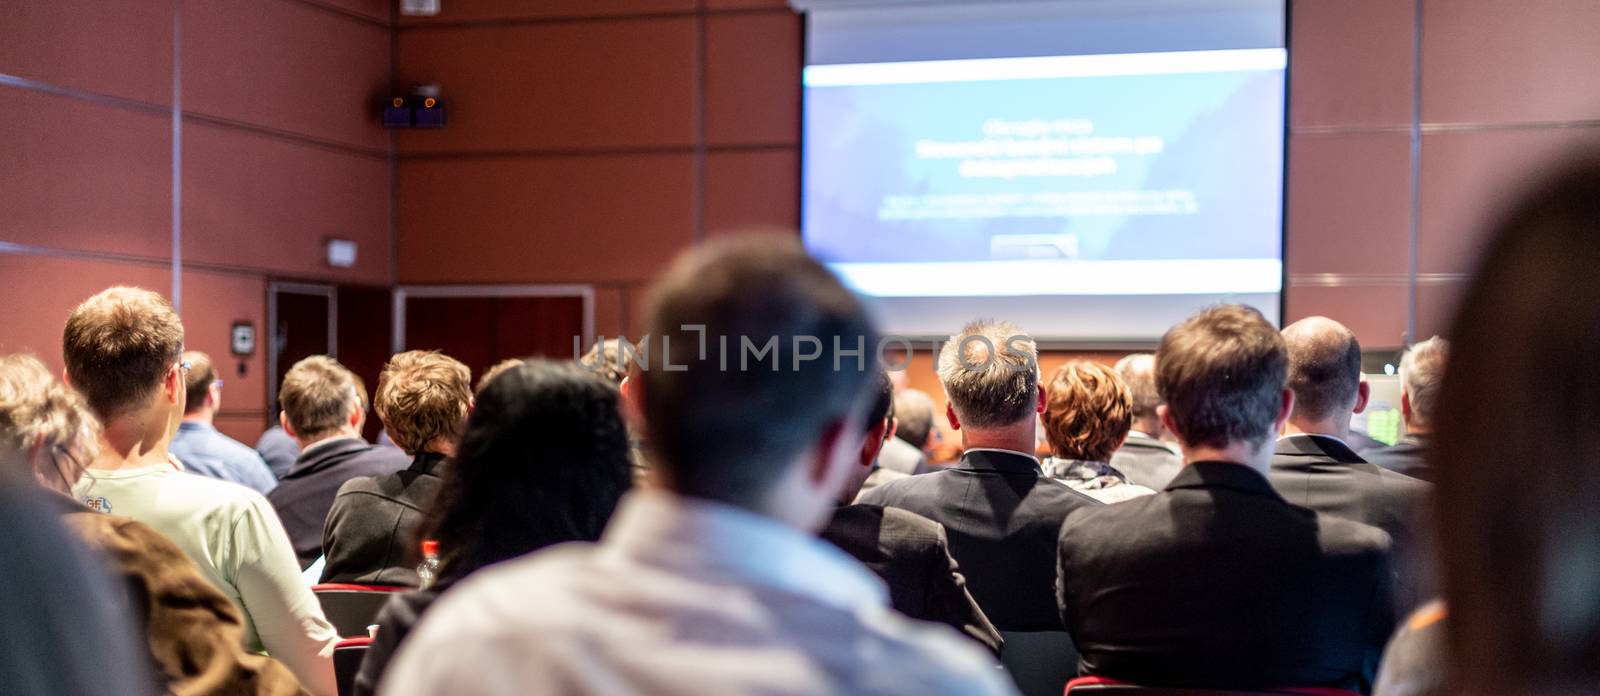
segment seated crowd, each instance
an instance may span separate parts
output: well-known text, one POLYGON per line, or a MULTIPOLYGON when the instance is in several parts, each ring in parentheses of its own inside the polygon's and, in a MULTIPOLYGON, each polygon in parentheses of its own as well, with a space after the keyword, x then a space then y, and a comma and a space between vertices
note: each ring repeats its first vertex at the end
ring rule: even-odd
POLYGON ((1600 164, 1559 176, 1506 217, 1467 293, 1450 337, 1417 342, 1399 363, 1405 437, 1389 447, 1364 447, 1350 423, 1371 398, 1355 334, 1332 318, 1308 317, 1279 330, 1249 306, 1213 305, 1170 328, 1155 351, 1108 364, 1076 359, 1042 375, 1035 341, 1005 321, 975 320, 950 337, 935 358, 945 408, 855 347, 879 341, 862 302, 789 237, 742 237, 707 243, 675 260, 654 286, 646 313, 649 351, 603 342, 579 362, 532 358, 497 364, 474 384, 468 366, 436 351, 403 351, 384 365, 371 398, 385 441, 362 438, 369 407, 364 382, 329 355, 301 359, 281 379, 279 423, 252 449, 213 427, 224 386, 207 354, 185 350, 185 328, 169 302, 149 290, 116 286, 85 300, 65 319, 62 380, 30 354, 0 356, 0 522, 15 534, 0 553, 0 682, 25 693, 336 694, 1014 694, 1008 647, 1046 633, 1066 638, 1057 654, 1032 657, 1069 674, 1171 689, 1321 689, 1364 694, 1592 693, 1600 680, 1600 523, 1591 508, 1600 490, 1600 381, 1588 360, 1600 347, 1600 289, 1589 277, 1600 258, 1600 164), (360 668, 335 676, 337 632, 312 589, 319 582, 394 587, 374 616, 360 668), (771 353, 707 351, 709 335, 771 343, 771 353))

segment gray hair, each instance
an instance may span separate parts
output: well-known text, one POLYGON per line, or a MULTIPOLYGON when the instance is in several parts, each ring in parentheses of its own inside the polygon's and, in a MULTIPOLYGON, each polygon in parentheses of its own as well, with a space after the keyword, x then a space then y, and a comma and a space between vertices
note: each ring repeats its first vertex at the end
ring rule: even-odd
POLYGON ((963 425, 979 428, 1007 426, 1022 421, 1036 411, 1039 383, 1036 343, 1012 324, 990 320, 979 320, 970 323, 946 342, 939 353, 937 372, 950 402, 963 425))
POLYGON ((1438 336, 1434 336, 1426 340, 1416 343, 1402 355, 1399 370, 1403 392, 1409 396, 1413 425, 1429 426, 1437 409, 1437 397, 1444 375, 1449 349, 1448 341, 1438 336))
POLYGON ((895 395, 894 410, 898 423, 896 436, 920 449, 925 446, 934 423, 934 405, 930 396, 922 391, 910 388, 901 390, 895 395))
POLYGON ((1136 353, 1125 356, 1115 364, 1114 370, 1131 392, 1134 419, 1155 418, 1157 406, 1162 402, 1155 380, 1155 356, 1150 353, 1136 353))

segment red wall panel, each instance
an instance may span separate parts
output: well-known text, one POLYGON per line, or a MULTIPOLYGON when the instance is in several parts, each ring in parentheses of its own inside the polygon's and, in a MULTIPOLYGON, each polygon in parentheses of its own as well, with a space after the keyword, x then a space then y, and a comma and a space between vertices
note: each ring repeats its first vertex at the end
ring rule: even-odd
POLYGON ((466 0, 443 3, 440 14, 434 17, 400 17, 401 26, 419 26, 457 22, 490 23, 521 20, 575 17, 602 17, 606 16, 693 12, 696 8, 696 0, 541 0, 535 3, 525 0, 466 0))
POLYGON ((62 334, 67 317, 79 303, 105 288, 116 285, 139 286, 168 295, 171 285, 169 269, 153 264, 140 264, 0 253, 0 283, 5 289, 5 300, 0 305, 0 353, 31 352, 47 362, 56 373, 62 368, 61 349, 62 334))
POLYGON ((162 105, 170 105, 172 88, 173 3, 144 0, 8 0, 0 3, 0 72, 69 88, 162 105))
POLYGON ((708 143, 715 145, 732 144, 798 143, 800 134, 800 85, 802 20, 797 14, 784 12, 713 16, 707 20, 706 70, 706 130, 708 143))
POLYGON ((56 248, 151 257, 171 254, 170 196, 171 192, 170 119, 147 112, 120 108, 28 90, 0 87, 0 96, 9 106, 11 119, 0 135, 0 240, 56 248))

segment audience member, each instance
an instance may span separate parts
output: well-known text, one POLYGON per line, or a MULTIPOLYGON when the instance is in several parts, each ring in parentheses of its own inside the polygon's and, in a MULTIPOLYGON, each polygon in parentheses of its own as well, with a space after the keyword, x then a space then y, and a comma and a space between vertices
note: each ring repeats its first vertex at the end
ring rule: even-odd
POLYGON ((938 433, 934 423, 935 413, 934 403, 927 393, 917 389, 905 388, 896 391, 894 405, 898 426, 895 432, 895 437, 909 444, 926 455, 938 433))
POLYGON ((189 472, 245 485, 264 495, 278 484, 267 464, 255 450, 219 432, 214 426, 215 415, 220 407, 222 383, 209 356, 201 351, 186 351, 182 359, 191 366, 186 376, 186 411, 168 449, 189 472))
POLYGON ((0 356, 0 459, 12 461, 51 493, 42 498, 56 516, 97 552, 132 599, 131 610, 146 630, 150 663, 160 669, 167 689, 174 693, 300 694, 302 690, 284 666, 266 657, 246 652, 243 647, 243 621, 237 608, 202 576, 199 570, 174 543, 146 525, 126 517, 94 512, 71 499, 71 489, 85 471, 81 463, 94 459, 99 426, 78 394, 55 380, 44 365, 31 355, 0 356))
MULTIPOLYGON (((897 437, 884 441, 880 447, 876 466, 875 477, 882 476, 889 472, 906 475, 915 475, 929 472, 929 467, 926 454, 920 444, 913 444, 908 440, 897 437)), ((922 427, 922 442, 926 443, 927 433, 926 424, 919 422, 912 427, 922 427)), ((931 402, 927 413, 931 424, 931 402)), ((869 489, 882 481, 873 481, 869 478, 872 484, 869 489)), ((916 397, 907 397, 909 405, 916 397)), ((903 373, 902 369, 895 373, 903 373)), ((920 413, 914 415, 920 418, 920 413)), ((919 393, 926 399, 925 394, 919 393)))
MULTIPOLYGON (((0 527, 7 535, 0 552, 0 670, 0 683, 7 694, 84 696, 111 692, 133 696, 153 696, 164 691, 151 669, 149 654, 140 649, 139 630, 123 594, 105 576, 103 565, 52 518, 54 506, 40 499, 44 494, 18 480, 12 462, 0 461, 0 527)), ((0 453, 2 459, 16 453, 0 453)))
POLYGON ((905 619, 888 608, 884 583, 847 555, 813 535, 826 521, 860 453, 868 365, 875 339, 860 302, 791 237, 724 238, 700 246, 673 265, 652 292, 647 324, 654 346, 631 396, 641 404, 660 487, 626 495, 598 546, 570 545, 486 569, 448 593, 401 648, 384 684, 386 694, 493 693, 818 694, 1002 694, 1012 690, 989 656, 947 627, 905 619), (732 354, 697 350, 701 328, 711 337, 725 337, 732 354), (760 350, 757 370, 732 369, 760 350))
POLYGON ((1387 535, 1378 528, 1292 506, 1267 481, 1273 435, 1288 417, 1296 397, 1285 387, 1288 358, 1282 337, 1256 310, 1227 304, 1203 311, 1165 333, 1159 348, 1156 378, 1164 404, 1158 408, 1164 425, 1178 437, 1186 465, 1162 492, 1109 506, 1080 510, 1067 519, 1060 536, 1060 610, 1080 652, 1083 672, 1155 686, 1246 689, 1305 687, 1369 689, 1383 645, 1393 625, 1387 535))
POLYGON ((399 448, 415 457, 409 469, 381 476, 352 478, 339 489, 326 520, 321 547, 326 560, 322 575, 322 582, 409 586, 420 584, 416 567, 422 558, 414 536, 424 508, 434 499, 473 402, 469 370, 463 363, 435 351, 409 351, 393 356, 380 373, 374 407, 399 448))
POLYGON ((579 358, 579 364, 606 380, 614 384, 620 384, 629 375, 628 355, 624 353, 621 340, 613 338, 597 342, 589 351, 579 358))
POLYGON ((1600 497, 1600 372, 1593 363, 1600 352, 1600 286, 1594 275, 1600 264, 1600 153, 1591 153, 1588 160, 1562 169, 1517 203, 1489 240, 1448 334, 1451 344, 1427 459, 1438 480, 1437 504, 1441 565, 1447 602, 1448 693, 1469 696, 1517 693, 1537 696, 1593 693, 1600 681, 1600 516, 1594 508, 1600 497))
POLYGON ((441 490, 428 506, 424 527, 414 535, 438 541, 442 552, 440 575, 432 587, 392 597, 376 618, 379 630, 355 680, 355 694, 374 694, 381 675, 395 652, 439 595, 478 569, 555 544, 571 541, 596 541, 631 480, 626 431, 618 412, 619 395, 613 387, 572 365, 532 359, 506 368, 481 390, 450 465, 444 470, 441 490))
POLYGON ((257 452, 267 464, 276 481, 287 475, 300 453, 299 445, 294 438, 288 435, 281 425, 274 424, 258 438, 255 448, 257 452))
POLYGON ((886 483, 863 494, 859 502, 905 509, 945 526, 951 552, 966 575, 970 591, 990 621, 1001 631, 1061 630, 1054 597, 1056 536, 1064 519, 1072 511, 1101 503, 1043 476, 1039 461, 1032 455, 1039 414, 1046 400, 1039 381, 1035 344, 1012 325, 993 322, 973 322, 946 342, 938 357, 938 372, 950 403, 945 417, 960 434, 965 451, 958 466, 886 483))
POLYGON ((504 373, 526 364, 526 361, 520 358, 509 358, 499 362, 485 370, 480 376, 474 388, 474 393, 482 392, 495 378, 504 373))
POLYGON ((1401 386, 1401 413, 1406 433, 1395 445, 1365 452, 1361 455, 1372 463, 1388 470, 1430 482, 1435 478, 1426 461, 1434 414, 1437 409, 1437 396, 1444 374, 1448 351, 1448 345, 1445 339, 1435 336, 1412 346, 1402 357, 1399 370, 1401 386))
POLYGON ((1127 476, 1130 482, 1155 490, 1163 489, 1178 473, 1182 465, 1182 459, 1164 439, 1168 434, 1155 410, 1162 403, 1155 381, 1155 355, 1147 353, 1127 355, 1116 363, 1115 371, 1129 389, 1133 405, 1133 418, 1127 439, 1113 455, 1110 463, 1113 468, 1127 476))
POLYGON ((321 556, 325 523, 337 492, 349 479, 365 476, 382 476, 406 469, 411 459, 398 448, 373 446, 360 437, 365 420, 367 397, 363 387, 349 370, 332 358, 318 355, 301 359, 285 374, 278 396, 281 408, 280 425, 296 440, 302 451, 292 468, 268 497, 281 517, 303 571, 321 556))
POLYGON ((1149 488, 1130 483, 1124 474, 1109 464, 1112 454, 1125 440, 1132 421, 1132 398, 1127 387, 1112 369, 1089 361, 1076 360, 1059 367, 1046 389, 1047 401, 1041 420, 1053 456, 1042 463, 1046 475, 1104 503, 1114 503, 1155 492, 1149 488))
POLYGON ((319 603, 300 578, 290 542, 267 499, 244 486, 181 472, 171 461, 167 446, 185 409, 187 364, 181 361, 184 330, 170 304, 155 292, 116 286, 87 299, 72 312, 66 324, 63 345, 67 376, 104 426, 86 476, 74 486, 74 494, 99 511, 134 518, 170 539, 197 565, 203 576, 242 610, 244 647, 253 650, 265 649, 288 667, 302 685, 317 695, 335 693, 331 654, 337 635, 324 616, 319 603))
POLYGON ((1351 416, 1364 410, 1370 389, 1360 376, 1361 347, 1353 333, 1333 319, 1312 316, 1285 327, 1283 334, 1289 357, 1289 384, 1295 395, 1295 407, 1276 446, 1269 478, 1280 494, 1290 502, 1323 513, 1379 527, 1392 536, 1393 564, 1397 573, 1396 606, 1402 616, 1433 595, 1422 527, 1430 484, 1377 467, 1361 458, 1346 442, 1351 416))
POLYGON ((855 471, 839 497, 839 504, 820 536, 859 560, 888 584, 891 607, 912 618, 949 624, 998 654, 1002 640, 966 589, 965 580, 949 551, 944 529, 938 524, 902 509, 852 503, 874 466, 883 443, 892 440, 896 426, 894 392, 887 374, 880 370, 873 380, 876 398, 864 418, 865 437, 855 471))

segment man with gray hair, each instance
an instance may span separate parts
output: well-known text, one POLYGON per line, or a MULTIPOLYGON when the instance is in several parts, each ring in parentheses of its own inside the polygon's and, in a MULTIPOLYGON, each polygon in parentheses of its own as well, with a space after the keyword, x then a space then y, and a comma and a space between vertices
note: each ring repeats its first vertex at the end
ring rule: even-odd
POLYGON ((1436 336, 1415 344, 1402 357, 1399 370, 1402 391, 1401 400, 1401 411, 1406 433, 1395 445, 1367 452, 1363 456, 1380 467, 1422 480, 1433 482, 1433 473, 1426 460, 1433 424, 1433 415, 1437 408, 1437 397, 1443 378, 1449 348, 1447 340, 1436 336))
POLYGON ((1129 388, 1133 403, 1133 423, 1125 441, 1113 454, 1110 466, 1125 475, 1130 482, 1154 490, 1161 490, 1176 476, 1182 465, 1181 456, 1160 439, 1165 431, 1156 410, 1162 402, 1155 382, 1155 355, 1148 353, 1136 353, 1124 357, 1115 364, 1115 372, 1129 388))
POLYGON ((1053 593, 1056 576, 1054 561, 1057 534, 1068 513, 1101 503, 1043 476, 1033 451, 1039 413, 1045 408, 1034 341, 1011 324, 977 320, 949 339, 938 356, 938 373, 949 402, 944 416, 961 437, 964 455, 956 467, 892 481, 864 493, 859 502, 905 509, 945 525, 952 554, 966 574, 970 591, 994 626, 1002 631, 1062 631, 1053 593))
POLYGON ((1424 577, 1422 518, 1431 488, 1428 483, 1378 467, 1362 458, 1347 443, 1351 416, 1365 409, 1370 387, 1361 378, 1361 347, 1354 334, 1338 321, 1316 315, 1296 322, 1282 330, 1289 358, 1288 378, 1296 399, 1283 436, 1277 443, 1269 476, 1272 485, 1290 502, 1325 514, 1373 525, 1392 536, 1397 575, 1397 607, 1403 616, 1425 598, 1430 588, 1424 577))

